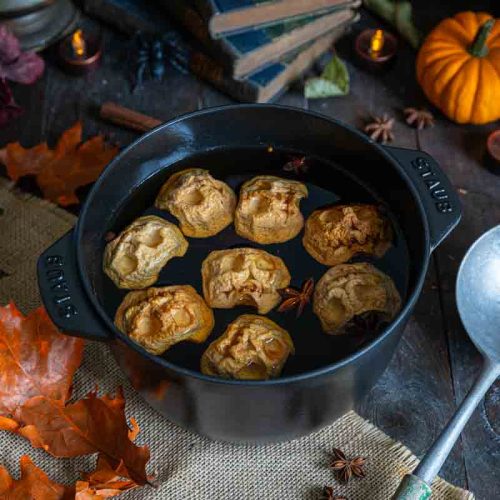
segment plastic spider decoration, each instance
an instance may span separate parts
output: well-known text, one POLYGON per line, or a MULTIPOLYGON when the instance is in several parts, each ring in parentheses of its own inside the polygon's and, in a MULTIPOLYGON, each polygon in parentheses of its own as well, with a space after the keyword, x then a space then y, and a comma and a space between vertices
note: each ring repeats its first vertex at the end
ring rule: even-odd
POLYGON ((182 55, 183 49, 179 42, 178 36, 173 32, 169 32, 162 36, 147 35, 143 33, 137 33, 135 37, 135 52, 134 71, 132 89, 133 92, 142 87, 146 79, 152 79, 158 81, 162 81, 165 75, 167 63, 171 64, 178 69, 185 72, 186 68, 184 62, 188 58, 182 55))

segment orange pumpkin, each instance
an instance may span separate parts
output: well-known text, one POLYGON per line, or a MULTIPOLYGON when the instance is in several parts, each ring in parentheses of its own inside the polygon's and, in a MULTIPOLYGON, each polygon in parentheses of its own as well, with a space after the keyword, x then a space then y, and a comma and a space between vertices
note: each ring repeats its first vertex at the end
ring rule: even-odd
POLYGON ((452 18, 447 18, 437 25, 424 41, 418 54, 416 64, 417 79, 429 100, 454 122, 480 124, 500 119, 500 21, 496 21, 487 13, 462 12, 452 18))

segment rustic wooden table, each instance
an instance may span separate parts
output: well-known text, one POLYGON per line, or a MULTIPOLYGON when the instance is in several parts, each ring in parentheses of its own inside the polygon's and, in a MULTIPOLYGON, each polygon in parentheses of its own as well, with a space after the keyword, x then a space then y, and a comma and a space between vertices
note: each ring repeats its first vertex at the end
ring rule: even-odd
MULTIPOLYGON (((359 127, 370 114, 388 113, 396 118, 394 145, 411 148, 421 147, 439 162, 461 194, 464 218, 458 228, 434 254, 423 292, 397 352, 389 367, 358 411, 394 438, 401 441, 420 456, 427 450, 468 390, 481 364, 480 356, 466 336, 457 314, 454 295, 455 278, 460 261, 468 247, 480 234, 500 222, 500 180, 483 167, 483 157, 486 134, 499 125, 477 126, 457 126, 436 111, 436 127, 420 132, 420 137, 403 122, 402 109, 408 106, 428 105, 414 79, 414 52, 403 44, 395 65, 383 74, 373 75, 357 67, 352 49, 354 35, 365 26, 378 26, 379 22, 364 14, 361 22, 337 44, 338 53, 348 62, 351 78, 351 92, 347 97, 308 101, 303 98, 299 85, 279 99, 279 103, 317 111, 359 127)), ((43 140, 54 141, 62 131, 79 119, 83 120, 86 136, 101 132, 123 145, 130 143, 138 135, 98 120, 97 110, 100 103, 110 100, 164 120, 201 108, 233 102, 197 79, 170 69, 164 83, 148 82, 138 94, 130 94, 127 68, 131 42, 117 33, 105 30, 105 57, 103 66, 93 74, 80 78, 66 76, 49 61, 44 77, 33 86, 14 88, 17 100, 26 110, 24 116, 0 131, 0 146, 18 139, 24 146, 31 146, 43 140)), ((469 423, 443 469, 441 475, 455 484, 471 489, 479 499, 489 500, 500 497, 500 382, 497 381, 469 423)), ((445 16, 470 7, 471 2, 455 0, 417 11, 417 21, 425 30, 445 16)), ((476 2, 473 8, 493 11, 493 2, 476 2)), ((28 179, 21 182, 20 188, 34 190, 34 182, 28 179)))

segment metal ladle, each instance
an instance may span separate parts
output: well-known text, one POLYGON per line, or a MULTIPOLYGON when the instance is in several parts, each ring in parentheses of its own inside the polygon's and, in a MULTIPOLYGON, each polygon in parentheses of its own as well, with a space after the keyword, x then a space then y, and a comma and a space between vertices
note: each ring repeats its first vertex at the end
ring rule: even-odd
POLYGON ((430 498, 431 492, 430 484, 441 468, 468 420, 487 391, 500 374, 500 226, 496 226, 481 236, 470 248, 463 259, 457 276, 456 291, 457 306, 463 324, 470 338, 485 359, 478 378, 450 421, 413 473, 405 476, 392 500, 425 500, 430 498))

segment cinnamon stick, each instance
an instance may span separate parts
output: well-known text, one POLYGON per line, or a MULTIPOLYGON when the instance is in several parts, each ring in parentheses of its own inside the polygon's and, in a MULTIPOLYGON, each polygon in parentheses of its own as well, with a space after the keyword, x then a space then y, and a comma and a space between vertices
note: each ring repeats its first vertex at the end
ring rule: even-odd
POLYGON ((124 127, 141 132, 147 131, 161 124, 163 122, 157 119, 137 112, 112 102, 105 102, 100 109, 100 115, 103 119, 124 127))

